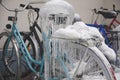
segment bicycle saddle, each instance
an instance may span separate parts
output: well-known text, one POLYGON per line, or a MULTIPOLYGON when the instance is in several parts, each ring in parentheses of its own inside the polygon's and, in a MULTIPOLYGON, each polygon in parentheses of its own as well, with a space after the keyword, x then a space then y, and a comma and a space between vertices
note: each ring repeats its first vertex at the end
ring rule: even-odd
POLYGON ((110 18, 108 19, 115 18, 117 17, 117 13, 114 11, 98 11, 98 14, 100 14, 105 18, 110 18))

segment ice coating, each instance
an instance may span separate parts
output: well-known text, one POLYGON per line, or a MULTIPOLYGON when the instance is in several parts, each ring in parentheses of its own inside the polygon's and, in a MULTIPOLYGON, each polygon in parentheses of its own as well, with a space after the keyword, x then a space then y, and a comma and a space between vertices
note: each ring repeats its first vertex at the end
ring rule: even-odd
POLYGON ((42 6, 41 9, 40 14, 44 16, 49 15, 51 13, 57 14, 58 13, 62 13, 69 14, 73 16, 74 14, 74 9, 71 4, 70 4, 67 2, 63 0, 52 0, 50 1, 49 1, 42 6))
POLYGON ((53 25, 53 26, 56 31, 59 27, 60 28, 67 26, 68 24, 72 24, 73 19, 74 15, 74 9, 71 4, 70 4, 67 2, 63 0, 53 0, 49 1, 43 5, 40 9, 40 13, 39 13, 41 17, 41 25, 44 27, 41 27, 45 29, 43 29, 44 31, 48 28, 45 27, 49 26, 49 23, 53 25), (60 17, 61 18, 65 18, 66 16, 65 24, 60 24, 62 23, 58 24, 55 23, 59 22, 58 18, 60 17), (52 15, 52 19, 53 19, 55 20, 50 20, 51 15, 52 15))

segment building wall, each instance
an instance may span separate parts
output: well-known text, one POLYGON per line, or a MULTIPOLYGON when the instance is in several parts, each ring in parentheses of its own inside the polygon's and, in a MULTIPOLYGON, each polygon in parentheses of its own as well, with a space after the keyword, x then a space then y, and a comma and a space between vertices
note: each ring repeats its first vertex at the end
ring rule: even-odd
POLYGON ((103 4, 104 0, 66 0, 71 3, 75 9, 75 12, 80 14, 82 20, 87 23, 91 23, 92 18, 93 14, 93 13, 92 9, 97 8, 97 9, 101 7, 102 5, 103 7, 103 4))

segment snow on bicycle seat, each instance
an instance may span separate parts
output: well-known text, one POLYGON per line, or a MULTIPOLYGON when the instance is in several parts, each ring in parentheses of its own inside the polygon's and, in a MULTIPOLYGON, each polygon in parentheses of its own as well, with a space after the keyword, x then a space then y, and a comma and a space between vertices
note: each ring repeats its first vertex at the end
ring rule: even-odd
POLYGON ((112 18, 116 18, 117 17, 117 13, 114 11, 98 11, 98 14, 100 14, 105 18, 111 19, 112 18))
POLYGON ((79 33, 76 29, 75 30, 73 25, 72 25, 70 25, 65 28, 61 28, 57 30, 53 33, 52 37, 56 38, 65 39, 77 39, 86 40, 91 38, 90 35, 87 34, 87 32, 85 32, 86 30, 79 31, 79 33))
POLYGON ((57 30, 56 30, 52 36, 52 37, 62 39, 79 39, 80 37, 78 32, 74 29, 67 29, 61 28, 57 30))
POLYGON ((82 34, 87 34, 91 37, 86 36, 86 37, 91 38, 89 37, 96 38, 98 38, 102 41, 104 41, 104 39, 101 34, 97 28, 87 26, 84 22, 80 21, 81 22, 77 22, 73 24, 75 29, 79 32, 83 31, 82 32, 82 34), (95 36, 96 36, 97 37, 95 37, 95 36))

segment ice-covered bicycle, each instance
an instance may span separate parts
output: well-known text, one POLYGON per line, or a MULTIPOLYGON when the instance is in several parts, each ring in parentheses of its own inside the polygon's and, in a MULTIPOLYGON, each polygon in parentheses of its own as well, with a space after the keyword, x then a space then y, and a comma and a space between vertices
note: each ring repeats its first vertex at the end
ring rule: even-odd
MULTIPOLYGON (((8 32, 7 37, 8 37, 4 46, 4 52, 3 52, 5 60, 5 63, 9 70, 11 72, 15 73, 14 76, 15 74, 17 78, 15 79, 20 79, 21 77, 21 66, 20 61, 21 55, 23 56, 25 61, 29 67, 31 71, 37 75, 40 79, 47 80, 91 80, 100 79, 112 80, 116 80, 114 73, 111 66, 103 54, 95 47, 96 43, 93 42, 96 42, 92 39, 82 40, 77 37, 73 39, 74 38, 65 38, 56 36, 52 36, 52 35, 54 32, 53 27, 59 27, 57 26, 53 26, 53 24, 51 24, 51 21, 57 24, 61 25, 66 24, 66 21, 69 21, 69 14, 65 8, 58 5, 57 6, 53 4, 52 5, 60 9, 60 8, 66 11, 67 13, 62 13, 61 11, 57 13, 51 12, 52 13, 48 13, 50 17, 47 17, 43 18, 44 25, 41 27, 46 29, 42 29, 42 34, 44 50, 44 57, 43 55, 41 61, 37 61, 34 59, 33 59, 28 50, 18 30, 16 25, 17 17, 17 13, 24 10, 27 5, 31 3, 26 4, 23 10, 17 10, 19 9, 11 10, 8 9, 1 3, 3 7, 4 7, 9 11, 15 12, 15 16, 11 19, 13 19, 13 24, 11 32, 8 32), (9 46, 11 41, 13 45, 12 50, 15 50, 15 53, 9 54, 9 46), (17 60, 16 65, 17 66, 16 68, 14 64, 11 68, 11 66, 13 63, 8 63, 13 60, 17 60), (39 68, 37 70, 32 66, 31 62, 38 65, 39 68), (55 18, 53 14, 57 15, 55 18), (62 17, 58 16, 62 14, 62 16, 62 17), (66 15, 64 16, 63 16, 64 14, 66 15), (13 57, 14 55, 15 59, 13 57), (91 44, 92 41, 92 46, 91 44), (62 46, 63 44, 63 48, 62 46)), ((6 35, 1 33, 1 38, 6 35)), ((63 2, 63 4, 67 3, 63 1, 59 1, 62 2, 63 2)))

